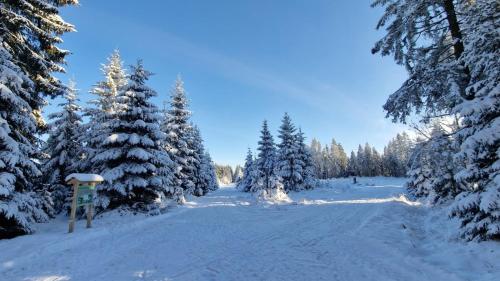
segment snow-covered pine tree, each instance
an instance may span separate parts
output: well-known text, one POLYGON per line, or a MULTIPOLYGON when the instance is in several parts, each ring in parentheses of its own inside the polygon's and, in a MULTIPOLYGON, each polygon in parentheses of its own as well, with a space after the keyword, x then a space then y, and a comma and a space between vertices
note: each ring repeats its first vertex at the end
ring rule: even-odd
POLYGON ((217 190, 219 188, 215 171, 215 166, 210 155, 208 151, 206 151, 203 155, 201 159, 201 181, 206 191, 205 194, 208 192, 217 190))
POLYGON ((273 138, 268 128, 266 119, 263 123, 261 133, 261 138, 258 143, 258 157, 255 164, 255 176, 252 185, 251 191, 254 192, 262 191, 263 190, 269 193, 272 189, 276 189, 281 184, 280 179, 278 175, 276 175, 276 150, 273 138))
POLYGON ((458 62, 464 48, 456 4, 461 1, 448 0, 430 1, 396 0, 373 0, 372 7, 380 6, 385 8, 385 12, 377 24, 377 29, 386 28, 386 35, 374 45, 371 53, 380 53, 384 56, 392 54, 397 63, 406 67, 409 77, 398 90, 390 96, 384 106, 387 116, 396 121, 404 122, 414 112, 422 115, 424 119, 451 113, 453 106, 460 102, 460 96, 465 97, 464 91, 468 78, 468 70, 458 62))
POLYGON ((175 168, 173 176, 173 185, 180 188, 184 194, 191 194, 194 192, 195 184, 190 176, 193 171, 191 156, 193 153, 189 146, 189 141, 191 126, 189 120, 191 113, 188 109, 188 102, 182 80, 179 76, 175 82, 174 88, 171 93, 170 107, 167 111, 164 121, 162 124, 162 130, 167 136, 164 142, 164 148, 167 152, 174 163, 175 168))
POLYGON ((45 204, 43 198, 33 191, 41 173, 34 159, 39 158, 39 140, 36 135, 43 132, 44 124, 41 114, 42 106, 46 104, 42 95, 57 96, 65 92, 65 88, 59 80, 52 75, 53 72, 63 72, 63 63, 68 52, 55 46, 62 41, 59 36, 66 32, 74 31, 73 26, 65 22, 58 14, 59 7, 78 3, 76 1, 54 1, 30 0, 26 1, 0 1, 0 70, 0 239, 33 232, 32 223, 47 220, 47 215, 44 211, 45 204))
POLYGON ((246 157, 243 171, 243 175, 241 181, 237 184, 237 189, 242 191, 244 192, 248 192, 251 190, 252 186, 252 178, 255 166, 253 156, 251 151, 249 147, 247 152, 247 156, 246 157))
POLYGON ((110 133, 102 145, 102 150, 92 158, 92 162, 103 168, 102 172, 105 182, 97 186, 98 199, 96 205, 102 208, 114 208, 125 205, 135 209, 148 210, 156 199, 160 198, 162 193, 167 197, 174 197, 174 189, 171 182, 172 162, 161 146, 165 136, 159 127, 161 116, 157 107, 150 101, 151 97, 156 96, 156 92, 145 84, 152 73, 144 69, 142 62, 139 60, 136 65, 131 67, 131 73, 128 83, 118 95, 116 99, 116 119, 111 120, 109 124, 110 133))
POLYGON ((303 133, 300 128, 295 136, 297 145, 297 154, 299 159, 302 166, 301 169, 302 173, 301 176, 302 180, 300 183, 301 189, 313 189, 316 185, 316 177, 314 172, 314 168, 313 159, 311 153, 309 149, 305 143, 305 138, 303 133))
POLYGON ((500 239, 500 233, 500 69, 499 59, 500 55, 500 5, 498 1, 479 0, 475 1, 464 1, 462 8, 464 19, 462 25, 464 33, 464 51, 459 60, 470 70, 470 82, 466 90, 466 99, 454 109, 463 118, 462 123, 463 127, 458 134, 460 150, 457 155, 458 161, 465 163, 464 168, 457 173, 456 179, 465 186, 465 191, 459 196, 451 214, 461 219, 463 228, 462 236, 468 239, 500 239))
POLYGON ((97 97, 88 103, 92 106, 85 109, 85 116, 89 117, 89 122, 83 125, 83 133, 78 140, 84 145, 79 153, 81 160, 75 164, 75 170, 82 172, 97 173, 101 173, 102 167, 97 166, 92 160, 95 155, 100 153, 103 148, 103 144, 110 133, 109 123, 116 118, 117 111, 116 100, 119 92, 123 90, 127 83, 127 75, 122 62, 120 54, 118 50, 114 50, 110 57, 107 59, 107 63, 102 65, 101 70, 105 79, 98 81, 90 92, 97 97))
POLYGON ((51 191, 55 211, 58 213, 62 211, 69 211, 72 193, 65 181, 65 177, 74 172, 74 162, 78 160, 78 154, 81 149, 81 145, 78 140, 81 130, 82 119, 80 115, 81 109, 77 102, 77 92, 74 81, 70 81, 66 94, 64 96, 65 102, 58 105, 63 109, 59 112, 53 113, 48 116, 53 121, 48 124, 49 132, 49 136, 43 150, 48 155, 48 159, 43 163, 42 168, 46 183, 51 191))
POLYGON ((366 165, 366 160, 364 154, 364 150, 362 146, 358 144, 358 148, 356 156, 357 162, 357 170, 358 168, 357 174, 360 176, 366 176, 364 173, 364 168, 366 165))
POLYGON ((296 139, 295 133, 296 129, 292 123, 291 119, 287 113, 285 113, 280 127, 278 136, 280 140, 278 147, 277 157, 275 165, 277 173, 281 178, 286 192, 300 190, 303 181, 302 176, 303 172, 302 169, 304 165, 299 157, 298 152, 297 137, 296 139))
POLYGON ((407 191, 412 197, 416 199, 421 198, 427 198, 432 192, 431 184, 432 180, 432 173, 429 156, 426 145, 426 141, 419 139, 412 154, 410 158, 409 164, 409 168, 407 174, 409 178, 406 184, 407 191))
POLYGON ((397 62, 406 66, 410 77, 397 92, 391 95, 384 108, 393 119, 405 122, 408 116, 414 112, 422 114, 425 121, 438 115, 457 114, 463 118, 462 125, 455 140, 459 143, 458 162, 464 162, 464 167, 456 174, 456 179, 467 187, 459 199, 451 214, 462 219, 463 237, 467 239, 494 239, 499 237, 500 230, 499 215, 499 179, 498 148, 500 144, 499 127, 499 107, 498 37, 498 2, 486 0, 476 1, 461 1, 445 0, 441 1, 377 0, 373 6, 386 6, 386 12, 378 23, 378 28, 388 25, 387 35, 375 45, 374 52, 381 51, 382 55, 393 54, 397 62))
POLYGON ((195 126, 191 125, 190 133, 190 137, 188 142, 189 146, 192 151, 192 154, 190 166, 193 166, 192 174, 189 175, 194 183, 195 184, 194 195, 198 196, 202 196, 209 192, 217 189, 218 187, 216 178, 215 173, 215 169, 212 162, 209 154, 205 150, 199 129, 195 126))
POLYGON ((310 147, 313 159, 315 174, 317 178, 322 178, 323 172, 324 167, 323 167, 321 143, 317 140, 313 138, 311 142, 311 143, 310 147))
POLYGON ((372 164, 370 168, 371 170, 371 174, 374 176, 381 176, 382 174, 382 159, 380 154, 379 153, 375 148, 376 147, 372 147, 372 164))
POLYGON ((239 165, 237 165, 233 173, 233 180, 237 185, 242 180, 243 174, 243 168, 239 165))
POLYGON ((432 126, 430 134, 426 141, 420 141, 413 151, 411 158, 410 167, 408 174, 410 178, 407 187, 410 194, 417 198, 425 198, 433 204, 443 202, 454 198, 460 191, 459 187, 454 178, 457 164, 453 158, 456 150, 449 135, 437 121, 432 126))
POLYGON ((357 159, 356 155, 354 151, 351 151, 351 154, 348 162, 347 175, 350 176, 359 176, 358 171, 357 163, 357 159))
POLYGON ((192 190, 192 194, 196 196, 203 196, 206 190, 200 185, 201 175, 201 158, 204 153, 204 148, 202 142, 201 136, 198 128, 196 128, 194 124, 190 122, 190 129, 188 130, 187 141, 188 148, 190 152, 187 158, 188 160, 187 166, 190 167, 190 170, 186 170, 186 174, 189 179, 193 182, 194 186, 192 190))

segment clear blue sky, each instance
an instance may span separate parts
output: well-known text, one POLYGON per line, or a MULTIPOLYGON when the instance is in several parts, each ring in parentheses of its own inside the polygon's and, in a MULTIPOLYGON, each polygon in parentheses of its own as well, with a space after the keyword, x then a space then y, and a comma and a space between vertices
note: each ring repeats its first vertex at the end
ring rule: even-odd
MULTIPOLYGON (((284 112, 288 112, 297 126, 302 128, 309 141, 314 137, 327 144, 333 137, 343 144, 347 151, 357 148, 358 144, 368 142, 380 149, 398 132, 405 128, 385 120, 382 105, 390 93, 397 89, 406 76, 403 68, 394 64, 391 57, 382 58, 378 55, 371 55, 370 50, 381 33, 374 30, 382 11, 370 8, 370 1, 313 0, 309 1, 263 0, 166 1, 158 0, 141 1, 123 0, 90 1, 82 0, 80 6, 67 8, 61 12, 65 20, 75 25, 78 32, 63 35, 64 47, 73 53, 68 59, 67 75, 58 75, 65 81, 74 76, 80 90, 82 104, 90 98, 88 91, 95 82, 103 79, 99 67, 115 48, 119 48, 127 65, 134 63, 137 58, 142 58, 147 68, 155 73, 149 84, 160 94, 155 100, 160 107, 166 98, 178 73, 182 75, 190 99, 194 122, 199 125, 207 148, 216 162, 234 165, 243 162, 247 147, 255 149, 262 121, 267 119, 275 135, 284 112)), ((52 104, 44 110, 49 113, 55 109, 52 104)))

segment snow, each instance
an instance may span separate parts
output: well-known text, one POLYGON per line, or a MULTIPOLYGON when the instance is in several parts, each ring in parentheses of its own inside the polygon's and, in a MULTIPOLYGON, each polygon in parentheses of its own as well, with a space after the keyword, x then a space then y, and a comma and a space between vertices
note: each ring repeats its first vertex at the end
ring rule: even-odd
POLYGON ((69 175, 65 178, 66 183, 72 179, 75 179, 81 182, 100 182, 104 181, 104 178, 101 176, 97 174, 91 174, 77 173, 73 173, 69 175))
POLYGON ((86 229, 84 220, 78 221, 75 233, 67 234, 67 217, 60 217, 48 224, 36 224, 36 234, 0 241, 0 280, 262 280, 500 280, 500 243, 491 241, 479 243, 456 240, 457 220, 448 220, 445 209, 434 209, 407 199, 403 187, 404 179, 376 177, 372 178, 358 178, 358 184, 352 184, 352 179, 323 180, 315 190, 288 193, 289 200, 263 202, 251 194, 238 191, 233 186, 225 186, 203 197, 188 197, 185 205, 169 209, 164 214, 151 217, 127 214, 113 211, 96 218, 91 229, 86 229))

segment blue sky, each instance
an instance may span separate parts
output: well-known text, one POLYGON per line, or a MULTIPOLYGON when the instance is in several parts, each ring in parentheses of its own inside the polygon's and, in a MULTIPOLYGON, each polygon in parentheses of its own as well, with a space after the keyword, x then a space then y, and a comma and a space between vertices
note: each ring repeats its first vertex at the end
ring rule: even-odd
MULTIPOLYGON (((143 1, 121 0, 91 1, 81 0, 80 6, 67 8, 62 11, 63 18, 76 26, 77 32, 63 35, 64 47, 73 53, 68 59, 67 74, 58 76, 65 80, 75 77, 83 105, 90 97, 88 91, 94 83, 102 79, 100 66, 115 48, 119 48, 126 65, 133 64, 137 58, 143 58, 146 68, 155 73, 148 84, 159 93, 155 100, 160 107, 167 97, 178 73, 182 75, 190 99, 194 122, 200 127, 207 148, 217 163, 236 165, 243 162, 247 147, 255 149, 262 121, 266 118, 275 135, 284 112, 288 112, 297 126, 302 128, 310 142, 313 137, 328 144, 333 136, 348 151, 357 148, 358 144, 368 142, 381 149, 396 133, 406 129, 385 119, 382 106, 388 95, 398 88, 406 76, 404 69, 394 63, 390 57, 383 58, 378 55, 371 55, 370 49, 382 33, 375 31, 375 25, 381 14, 380 10, 370 8, 370 1, 315 0, 311 1, 261 0, 167 1, 155 0, 143 1)), ((46 107, 45 114, 54 111, 54 104, 46 107)))

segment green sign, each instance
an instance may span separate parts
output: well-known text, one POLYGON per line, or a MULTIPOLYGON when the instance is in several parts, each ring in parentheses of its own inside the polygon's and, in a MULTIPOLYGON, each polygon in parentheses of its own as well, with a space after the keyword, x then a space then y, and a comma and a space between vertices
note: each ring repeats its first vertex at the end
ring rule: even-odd
POLYGON ((77 200, 77 206, 83 206, 88 205, 93 203, 93 193, 94 187, 92 186, 87 186, 80 186, 78 187, 77 200))

